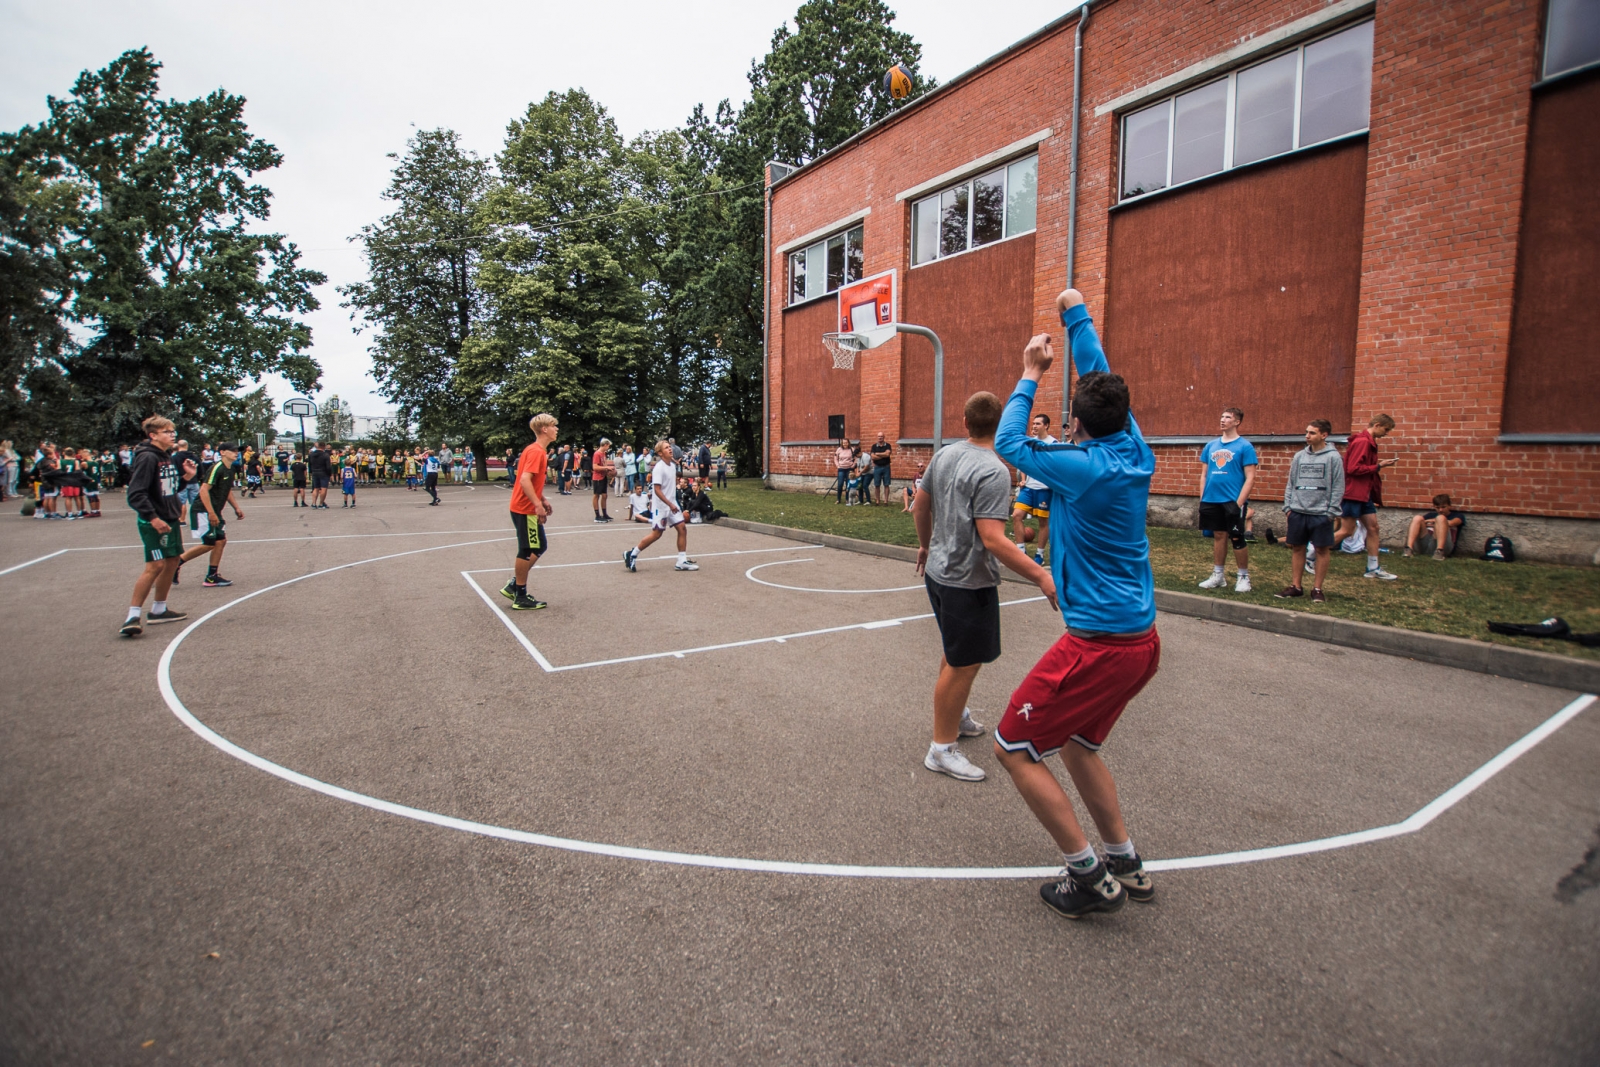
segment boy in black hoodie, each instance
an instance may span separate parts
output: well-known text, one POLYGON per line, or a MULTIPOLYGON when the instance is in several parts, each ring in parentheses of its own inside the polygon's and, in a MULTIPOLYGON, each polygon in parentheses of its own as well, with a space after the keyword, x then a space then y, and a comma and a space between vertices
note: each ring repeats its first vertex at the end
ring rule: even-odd
POLYGON ((193 460, 186 460, 182 472, 172 463, 169 453, 176 443, 174 423, 160 416, 151 416, 141 424, 148 438, 134 450, 126 502, 136 513, 139 536, 145 552, 145 566, 135 585, 126 619, 119 633, 128 638, 142 633, 141 616, 144 601, 154 588, 155 598, 147 619, 151 624, 185 620, 187 614, 167 609, 166 598, 183 551, 179 529, 182 506, 177 493, 183 481, 195 478, 196 470, 193 460))

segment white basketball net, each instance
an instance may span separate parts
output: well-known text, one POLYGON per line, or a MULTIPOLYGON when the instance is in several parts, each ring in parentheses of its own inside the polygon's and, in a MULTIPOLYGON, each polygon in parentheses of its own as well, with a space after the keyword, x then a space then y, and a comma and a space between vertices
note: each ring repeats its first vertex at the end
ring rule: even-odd
POLYGON ((834 369, 853 370, 857 353, 864 347, 858 335, 853 333, 824 333, 822 339, 825 347, 832 357, 834 369))

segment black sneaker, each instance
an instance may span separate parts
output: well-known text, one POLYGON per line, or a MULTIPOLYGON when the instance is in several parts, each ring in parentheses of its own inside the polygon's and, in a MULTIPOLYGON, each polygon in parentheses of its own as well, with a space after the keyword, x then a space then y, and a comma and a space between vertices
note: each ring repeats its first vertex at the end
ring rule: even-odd
POLYGON ((606 522, 607 520, 598 514, 595 514, 593 520, 594 523, 599 524, 606 522))
POLYGON ((206 578, 203 582, 204 587, 227 587, 233 584, 231 581, 219 575, 213 575, 206 578))
POLYGON ((511 606, 512 610, 537 610, 547 608, 547 603, 536 599, 524 593, 514 597, 511 606))
POLYGON ((1154 896, 1153 882, 1137 854, 1131 857, 1116 856, 1108 854, 1104 861, 1105 865, 1116 880, 1122 884, 1131 900, 1143 903, 1152 901, 1154 896))
POLYGON ((1041 886, 1040 893, 1042 899, 1051 909, 1066 918, 1077 919, 1095 912, 1115 912, 1125 905, 1129 895, 1122 885, 1110 872, 1105 863, 1100 862, 1091 871, 1081 875, 1064 870, 1062 879, 1041 886))
POLYGON ((149 612, 146 617, 146 621, 151 624, 177 622, 187 618, 187 613, 177 612, 169 608, 159 613, 149 612))
POLYGON ((507 582, 505 586, 500 590, 500 594, 508 599, 515 599, 516 593, 515 583, 514 578, 507 582))
POLYGON ((633 549, 629 549, 625 551, 623 559, 625 565, 630 572, 635 572, 638 555, 637 551, 633 549))
POLYGON ((142 634, 142 625, 138 616, 125 621, 119 632, 121 636, 128 637, 134 637, 142 634))

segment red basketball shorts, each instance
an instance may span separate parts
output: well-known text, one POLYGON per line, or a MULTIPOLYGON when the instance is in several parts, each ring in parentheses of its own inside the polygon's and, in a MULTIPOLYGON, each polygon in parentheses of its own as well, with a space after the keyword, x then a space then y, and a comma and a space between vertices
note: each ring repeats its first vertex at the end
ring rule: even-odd
POLYGON ((1097 752, 1128 704, 1159 670, 1160 639, 1154 628, 1144 634, 1130 637, 1079 638, 1066 633, 1045 654, 1016 689, 995 732, 996 742, 1008 752, 1025 751, 1035 763, 1055 753, 1070 740, 1097 752))

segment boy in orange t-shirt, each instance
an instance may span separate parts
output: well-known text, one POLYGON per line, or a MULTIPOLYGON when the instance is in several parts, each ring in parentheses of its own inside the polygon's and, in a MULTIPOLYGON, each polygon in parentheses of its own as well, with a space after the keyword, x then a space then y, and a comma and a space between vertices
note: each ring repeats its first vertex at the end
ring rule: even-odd
POLYGON ((518 460, 509 506, 512 523, 517 532, 518 548, 513 577, 500 592, 512 601, 512 610, 535 610, 545 608, 547 604, 530 596, 526 589, 528 576, 535 563, 548 547, 543 520, 551 514, 552 508, 543 496, 548 462, 547 449, 558 433, 558 422, 552 414, 540 413, 531 419, 529 425, 535 436, 534 442, 527 446, 518 460))

